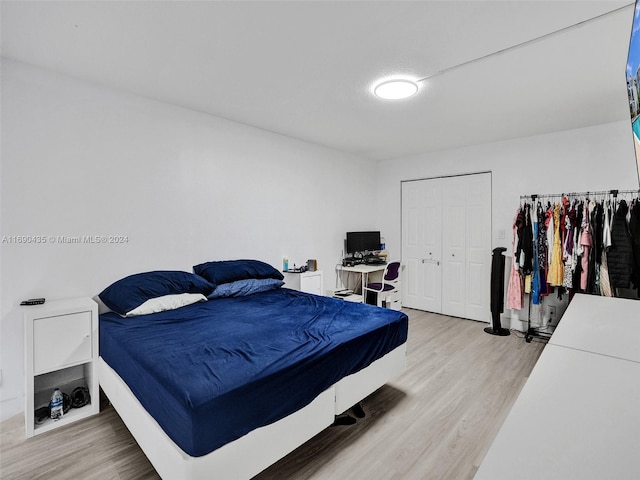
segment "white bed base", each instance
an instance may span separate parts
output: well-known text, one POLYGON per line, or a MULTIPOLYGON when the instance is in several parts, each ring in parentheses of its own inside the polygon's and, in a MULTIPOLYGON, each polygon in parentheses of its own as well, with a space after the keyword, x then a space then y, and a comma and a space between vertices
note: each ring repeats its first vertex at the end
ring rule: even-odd
POLYGON ((154 419, 147 412, 116 372, 100 357, 98 363, 98 379, 101 387, 133 436, 160 476, 166 480, 239 479, 249 479, 280 459, 333 423, 335 415, 344 412, 405 370, 406 366, 406 342, 374 362, 368 367, 344 378, 322 393, 308 405, 300 410, 272 424, 255 429, 246 435, 204 456, 192 457, 183 452, 164 432, 154 419))

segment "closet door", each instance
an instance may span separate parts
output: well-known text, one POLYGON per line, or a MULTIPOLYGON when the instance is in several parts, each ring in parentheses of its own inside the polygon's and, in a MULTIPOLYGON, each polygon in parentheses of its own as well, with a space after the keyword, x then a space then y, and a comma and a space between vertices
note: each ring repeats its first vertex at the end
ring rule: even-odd
POLYGON ((491 317, 490 312, 491 215, 491 173, 402 182, 402 259, 404 270, 402 289, 404 306, 454 316, 489 322, 491 317))
POLYGON ((443 266, 442 283, 442 308, 441 313, 452 316, 465 317, 466 307, 466 194, 466 176, 445 178, 445 187, 443 191, 442 220, 442 262, 443 266))
POLYGON ((436 312, 440 312, 442 299, 441 292, 442 288, 441 273, 441 253, 442 179, 402 182, 402 252, 403 276, 401 292, 403 296, 402 303, 405 307, 436 312))
POLYGON ((490 306, 491 247, 491 173, 471 175, 466 177, 466 264, 466 301, 465 318, 489 322, 491 321, 490 306))

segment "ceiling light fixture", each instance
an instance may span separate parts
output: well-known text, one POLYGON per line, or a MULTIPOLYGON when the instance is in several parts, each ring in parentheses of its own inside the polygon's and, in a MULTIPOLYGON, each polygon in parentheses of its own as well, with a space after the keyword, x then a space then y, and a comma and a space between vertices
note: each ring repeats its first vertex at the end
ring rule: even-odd
POLYGON ((444 68, 417 80, 402 79, 398 79, 382 81, 373 87, 373 93, 378 97, 384 99, 396 100, 410 97, 416 94, 419 90, 418 83, 457 69, 479 62, 498 55, 530 45, 550 37, 555 36, 582 26, 586 24, 606 17, 628 8, 628 4, 594 17, 559 29, 505 48, 482 56, 465 61, 461 63, 444 68))
POLYGON ((404 79, 397 79, 395 80, 389 80, 378 84, 374 89, 374 94, 381 98, 394 100, 407 98, 412 96, 418 92, 418 86, 416 82, 404 79))
POLYGON ((378 98, 394 100, 407 98, 416 94, 419 90, 418 83, 448 72, 504 53, 510 51, 521 48, 548 38, 582 26, 589 22, 595 21, 628 8, 628 4, 597 16, 559 29, 505 48, 479 57, 471 59, 455 65, 447 67, 416 80, 402 79, 387 80, 379 83, 373 88, 373 92, 378 98))

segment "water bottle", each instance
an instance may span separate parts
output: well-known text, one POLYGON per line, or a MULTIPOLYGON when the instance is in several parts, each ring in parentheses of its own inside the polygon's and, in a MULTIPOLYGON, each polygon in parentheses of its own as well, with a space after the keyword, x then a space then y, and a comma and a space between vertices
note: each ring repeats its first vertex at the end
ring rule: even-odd
POLYGON ((59 388, 55 388, 50 401, 51 419, 54 421, 61 419, 64 413, 63 410, 63 396, 59 388))

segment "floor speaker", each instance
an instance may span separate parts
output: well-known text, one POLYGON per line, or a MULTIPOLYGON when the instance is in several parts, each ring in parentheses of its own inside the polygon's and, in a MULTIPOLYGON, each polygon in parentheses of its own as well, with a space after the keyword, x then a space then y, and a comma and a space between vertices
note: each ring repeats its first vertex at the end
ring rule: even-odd
POLYGON ((510 330, 501 327, 500 316, 503 311, 504 299, 504 286, 505 258, 503 254, 507 249, 503 247, 498 247, 493 250, 492 255, 491 278, 491 302, 492 326, 484 329, 486 333, 499 336, 506 336, 510 335, 510 330))

